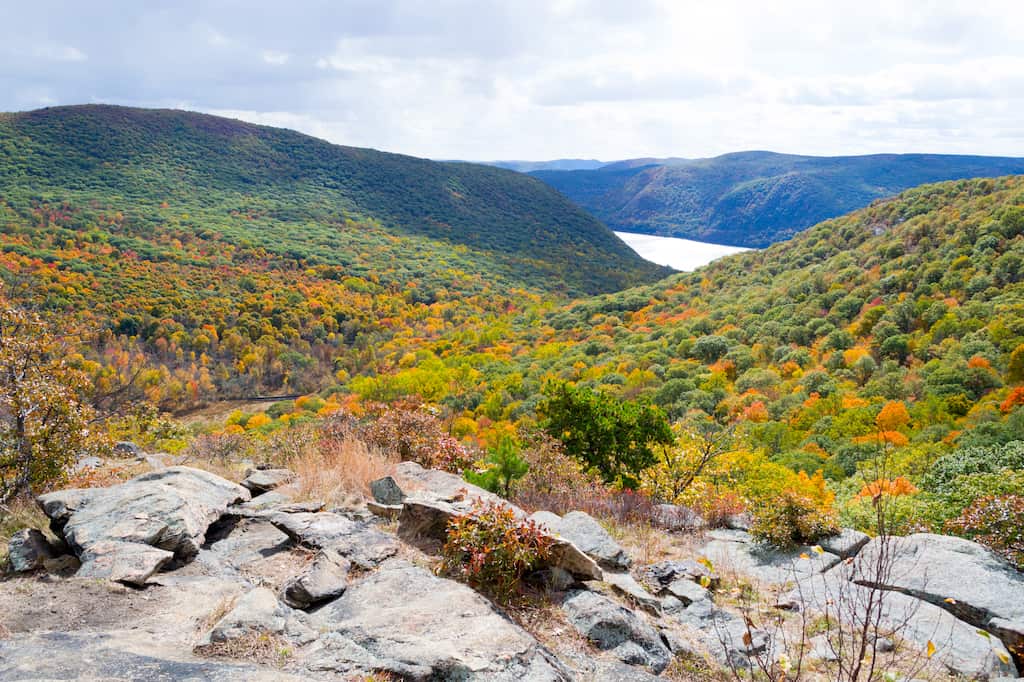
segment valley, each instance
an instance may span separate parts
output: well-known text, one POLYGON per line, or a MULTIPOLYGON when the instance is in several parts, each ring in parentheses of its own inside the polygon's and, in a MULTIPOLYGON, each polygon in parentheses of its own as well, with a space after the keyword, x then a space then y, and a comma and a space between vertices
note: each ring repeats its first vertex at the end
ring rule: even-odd
MULTIPOLYGON (((709 160, 555 161, 558 170, 434 161, 333 144, 291 131, 190 112, 87 105, 0 115, 0 426, 0 530, 12 571, 0 580, 9 626, 0 623, 0 675, 22 680, 54 637, 89 652, 99 669, 236 679, 700 679, 838 679, 851 647, 871 648, 879 679, 1013 676, 1024 662, 1018 604, 1024 588, 1024 169, 1017 159, 927 156, 816 158, 748 152, 709 160), (976 585, 919 581, 921 558, 976 576, 976 585), (66 613, 38 614, 21 593, 57 601, 64 586, 76 590, 66 613), (121 627, 134 613, 157 639, 149 641, 121 627), (447 619, 448 602, 472 616, 472 626, 447 619), (109 618, 96 609, 106 589, 118 608, 109 618), (193 615, 180 606, 199 597, 204 605, 193 615)), ((81 661, 56 659, 43 666, 57 679, 89 675, 81 661)))

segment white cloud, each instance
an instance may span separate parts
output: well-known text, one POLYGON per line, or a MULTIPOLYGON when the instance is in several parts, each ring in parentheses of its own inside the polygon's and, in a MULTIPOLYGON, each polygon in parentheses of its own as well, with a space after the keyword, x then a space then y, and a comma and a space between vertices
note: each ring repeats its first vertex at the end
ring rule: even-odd
POLYGON ((58 14, 23 2, 0 34, 0 109, 32 107, 29 91, 66 104, 94 99, 146 106, 170 106, 185 100, 194 108, 297 129, 341 143, 440 158, 624 158, 634 156, 704 156, 750 148, 821 154, 915 151, 1024 155, 1020 113, 1024 104, 1024 4, 1007 0, 949 0, 924 6, 912 0, 864 0, 854 4, 795 0, 760 5, 743 1, 619 0, 436 0, 338 0, 307 5, 298 13, 289 5, 254 0, 247 12, 192 0, 160 8, 99 1, 58 14), (90 67, 75 71, 32 49, 32 44, 75 45, 90 67))
POLYGON ((271 65, 278 66, 284 65, 289 61, 290 57, 289 53, 280 52, 272 50, 264 50, 261 55, 264 62, 271 65))

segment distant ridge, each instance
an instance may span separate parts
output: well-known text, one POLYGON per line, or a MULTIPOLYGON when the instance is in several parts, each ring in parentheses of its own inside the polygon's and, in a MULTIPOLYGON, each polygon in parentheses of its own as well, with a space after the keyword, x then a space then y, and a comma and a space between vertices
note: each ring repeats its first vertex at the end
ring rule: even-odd
POLYGON ((618 161, 590 170, 539 169, 530 174, 545 181, 616 230, 686 238, 736 246, 761 247, 785 239, 817 223, 866 206, 873 201, 922 184, 959 179, 1000 176, 1024 173, 1024 158, 920 154, 885 154, 862 156, 819 157, 781 154, 765 151, 743 151, 706 159, 646 158, 618 161))

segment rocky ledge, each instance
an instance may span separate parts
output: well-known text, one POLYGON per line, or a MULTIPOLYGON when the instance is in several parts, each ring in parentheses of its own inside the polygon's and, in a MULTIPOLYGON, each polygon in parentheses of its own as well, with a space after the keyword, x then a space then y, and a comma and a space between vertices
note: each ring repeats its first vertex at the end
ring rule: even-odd
MULTIPOLYGON (((545 622, 521 624, 468 586, 435 574, 437 548, 449 518, 474 512, 478 501, 507 505, 521 519, 531 518, 525 511, 454 476, 406 462, 371 487, 375 497, 363 508, 335 509, 289 499, 287 470, 251 471, 241 486, 204 471, 181 466, 163 468, 114 487, 53 492, 37 500, 51 521, 52 538, 36 530, 21 531, 10 540, 10 565, 19 574, 5 579, 0 595, 0 680, 77 679, 346 680, 384 673, 403 680, 639 680, 681 675, 678 659, 743 668, 787 652, 789 642, 779 629, 752 626, 727 595, 740 577, 777 594, 778 608, 826 612, 840 599, 853 604, 868 591, 885 596, 884 622, 891 624, 891 647, 935 648, 934 661, 952 672, 974 678, 1015 677, 1017 670, 1009 652, 1018 650, 1024 631, 1024 578, 982 547, 950 537, 919 535, 885 541, 848 531, 817 546, 788 553, 762 549, 742 530, 708 531, 700 551, 641 566, 598 522, 580 511, 560 516, 541 511, 531 516, 551 537, 557 551, 537 575, 547 582, 545 622), (873 583, 866 568, 881 551, 893 553, 895 570, 873 583)), ((809 654, 825 665, 834 657, 833 644, 818 636, 809 654)))

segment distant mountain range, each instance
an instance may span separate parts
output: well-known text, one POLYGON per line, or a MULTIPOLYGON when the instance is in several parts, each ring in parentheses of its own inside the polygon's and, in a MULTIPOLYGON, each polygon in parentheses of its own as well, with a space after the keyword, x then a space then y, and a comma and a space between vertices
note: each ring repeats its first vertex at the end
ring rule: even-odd
POLYGON ((1024 173, 1024 158, 919 154, 819 157, 748 151, 706 159, 647 158, 619 161, 588 169, 531 168, 524 161, 507 167, 523 170, 551 185, 616 230, 679 237, 737 246, 760 247, 785 239, 814 224, 869 205, 873 201, 922 184, 950 180, 1024 173))
POLYGON ((524 173, 546 170, 566 171, 573 170, 593 170, 605 166, 606 162, 590 159, 559 159, 548 161, 523 161, 513 160, 482 162, 486 165, 497 167, 524 173))

